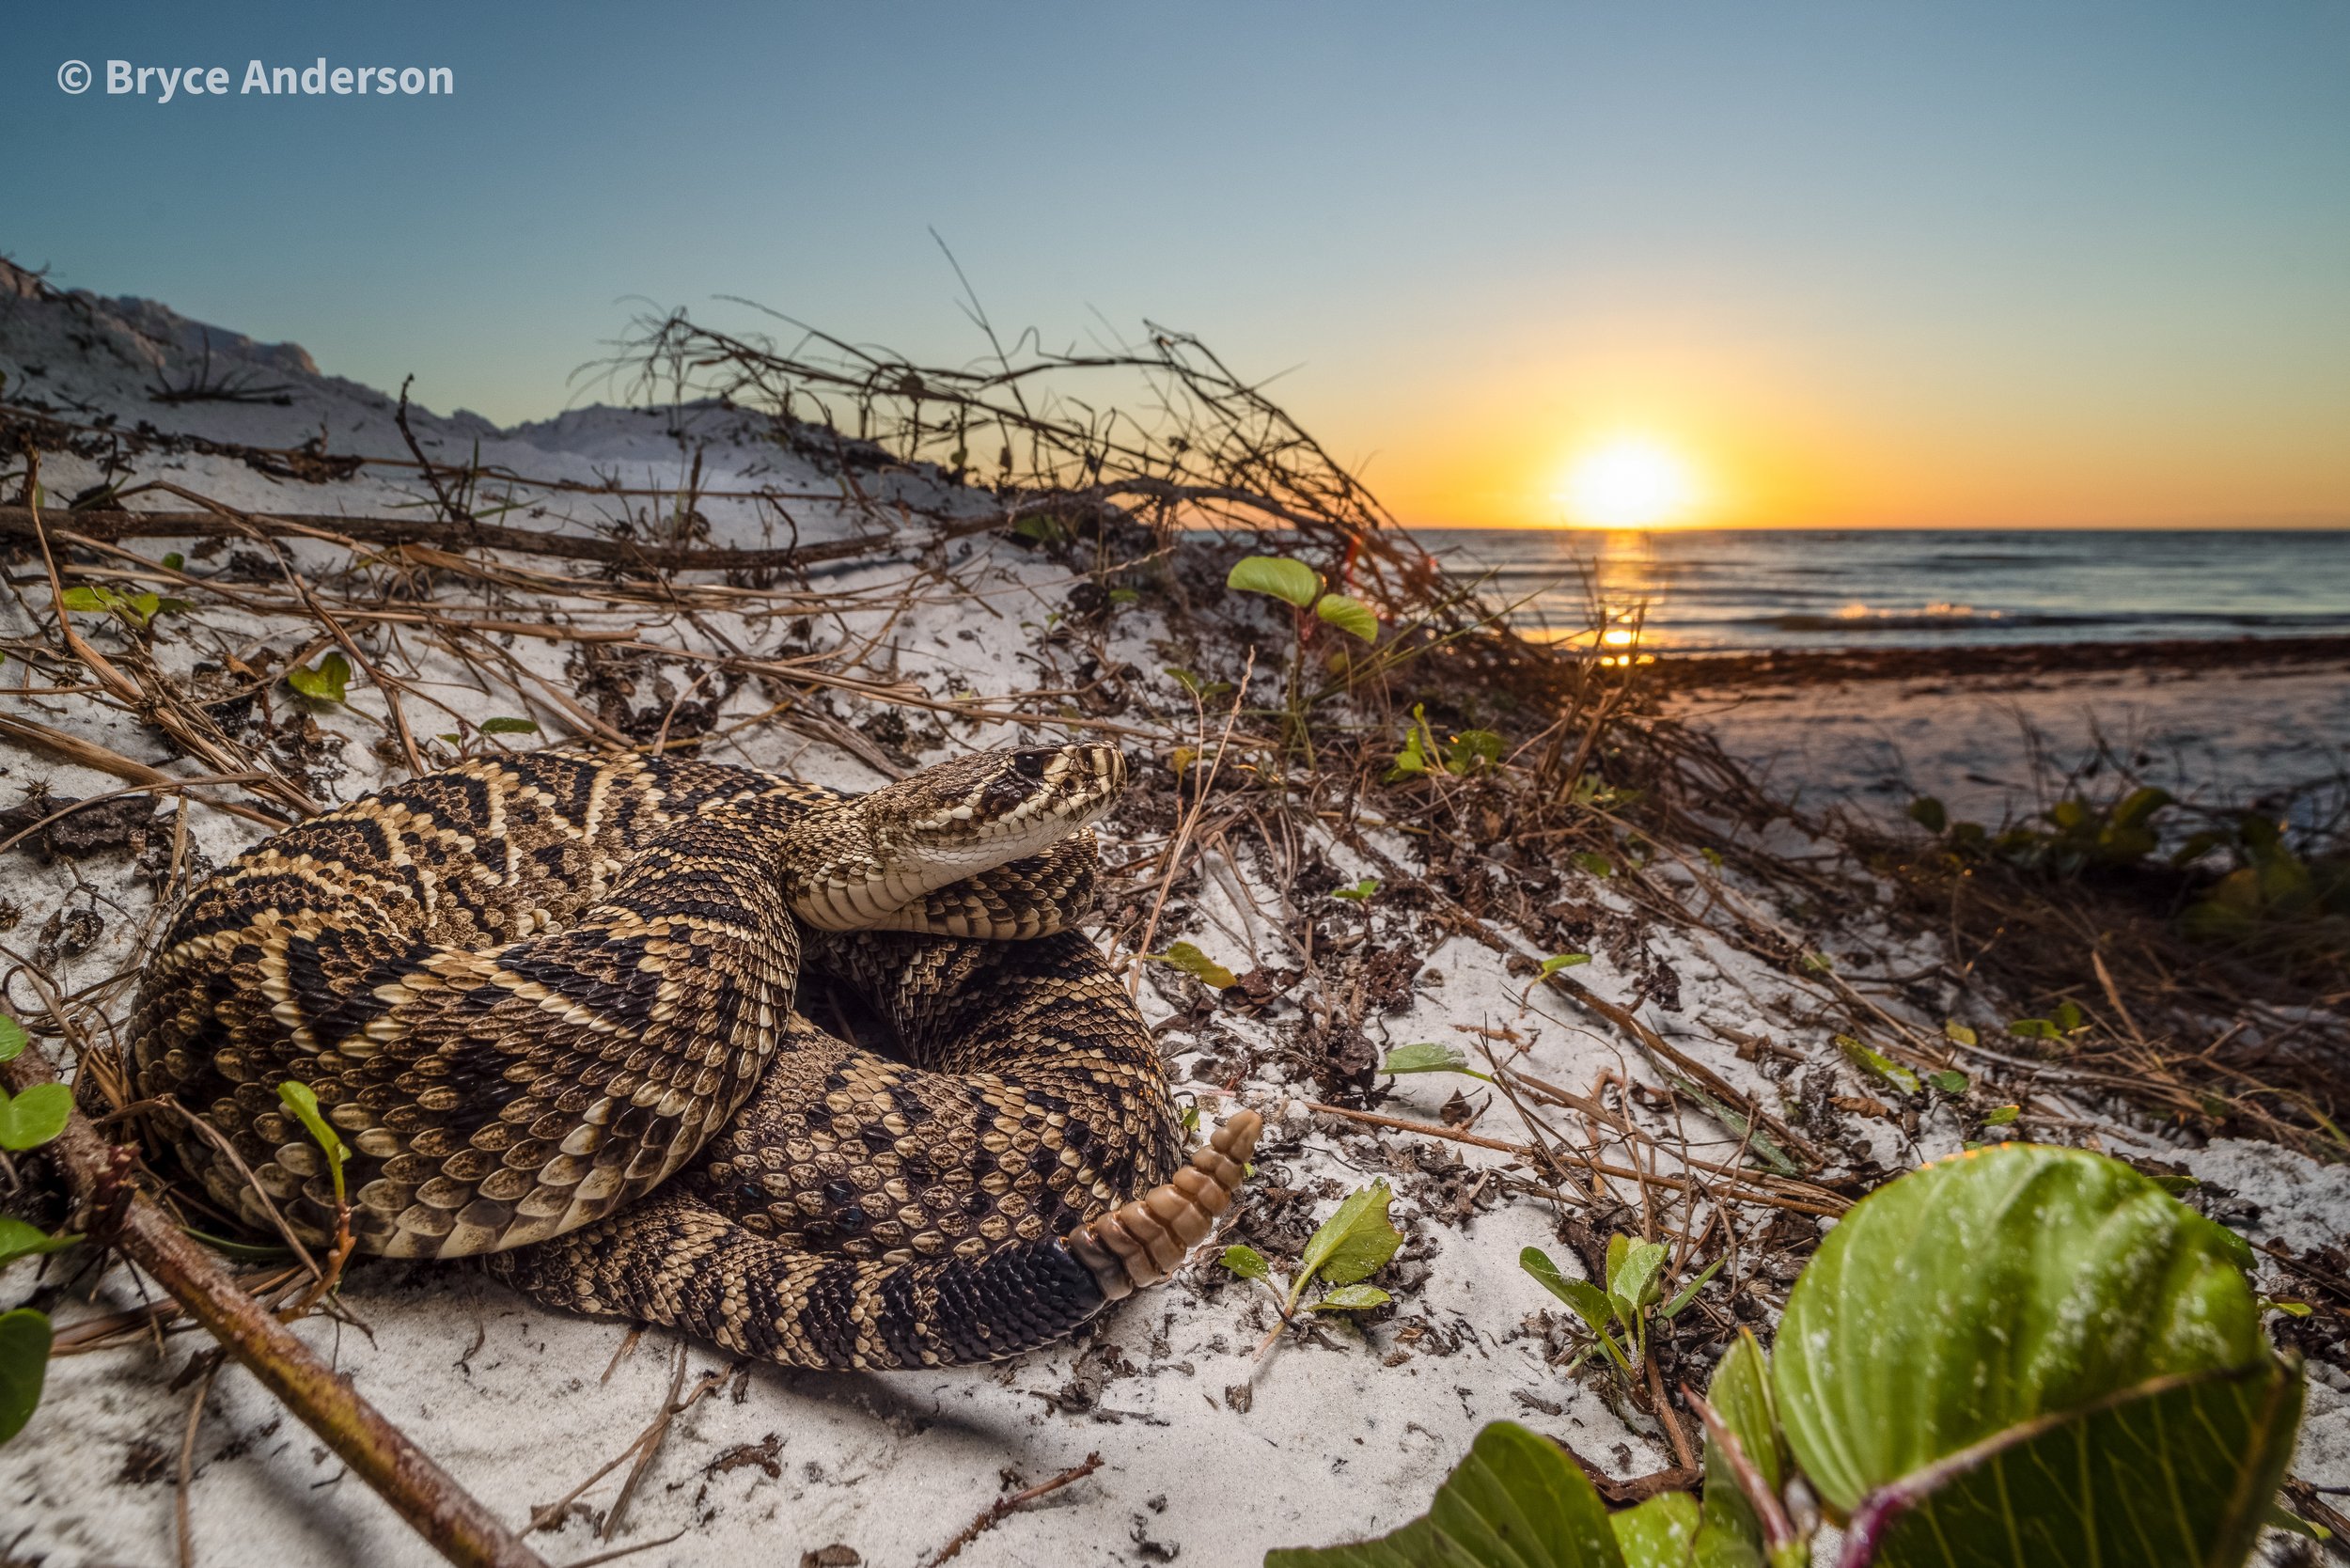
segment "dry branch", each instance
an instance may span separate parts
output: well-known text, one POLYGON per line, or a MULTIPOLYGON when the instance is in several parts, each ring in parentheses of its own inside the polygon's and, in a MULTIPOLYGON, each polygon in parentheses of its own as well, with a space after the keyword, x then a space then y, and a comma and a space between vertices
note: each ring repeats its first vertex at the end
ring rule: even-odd
MULTIPOLYGON (((53 1147, 77 1211, 76 1223, 95 1239, 110 1244, 152 1278, 445 1558, 467 1568, 546 1568, 539 1557, 286 1326, 242 1290, 211 1255, 188 1238, 151 1200, 127 1184, 127 1164, 77 1109, 53 1147)), ((58 1078, 45 1056, 30 1045, 0 1071, 11 1093, 58 1078)))
MULTIPOLYGON (((595 536, 432 520, 255 513, 250 522, 273 537, 317 540, 377 548, 421 545, 459 552, 488 548, 569 560, 590 561, 645 572, 788 570, 863 556, 904 542, 927 546, 1006 525, 999 516, 956 524, 909 541, 888 532, 784 549, 691 548, 673 545, 655 546, 595 536)), ((131 538, 243 538, 247 530, 213 512, 92 510, 46 513, 57 543, 113 542, 131 538)), ((36 540, 33 513, 24 507, 0 505, 0 539, 36 540)))

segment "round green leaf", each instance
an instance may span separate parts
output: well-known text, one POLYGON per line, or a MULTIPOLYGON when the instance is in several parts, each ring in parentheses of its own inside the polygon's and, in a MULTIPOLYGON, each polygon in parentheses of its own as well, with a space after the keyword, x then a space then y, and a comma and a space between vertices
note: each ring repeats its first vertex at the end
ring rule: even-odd
POLYGON ((1228 1246, 1222 1252, 1220 1260, 1224 1267, 1242 1278, 1261 1281, 1269 1281, 1271 1274, 1270 1266, 1264 1257, 1254 1248, 1242 1244, 1228 1246))
POLYGON ((37 1148, 55 1137, 66 1126, 72 1105, 71 1092, 63 1083, 36 1084, 11 1099, 0 1091, 0 1149, 21 1152, 37 1148))
POLYGON ((1376 1287, 1360 1284, 1351 1284, 1332 1290, 1311 1307, 1313 1311, 1365 1310, 1385 1305, 1392 1299, 1388 1293, 1376 1287))
POLYGON ((1401 1247, 1403 1237, 1386 1219, 1393 1191, 1383 1181, 1349 1195, 1330 1219, 1324 1222, 1308 1241, 1301 1258, 1300 1279, 1317 1277, 1329 1285, 1347 1285, 1362 1280, 1385 1265, 1401 1247))
POLYGON ((1319 619, 1367 643, 1375 643, 1378 631, 1377 619, 1371 609, 1360 601, 1345 595, 1328 594, 1315 603, 1315 612, 1319 619))
POLYGON ((1628 1568, 1683 1568, 1691 1561, 1699 1529, 1698 1500, 1687 1493, 1668 1491, 1649 1497, 1633 1507, 1611 1513, 1609 1521, 1628 1568))
POLYGON ((1274 557, 1251 556, 1236 563, 1228 575, 1228 588, 1271 595, 1302 610, 1313 603, 1322 587, 1320 575, 1302 562, 1274 557))
POLYGON ((2073 1414, 2047 1417, 2004 1432, 1873 1496, 1854 1519, 1847 1545, 1872 1546, 1871 1568, 2037 1568, 2041 1564, 2097 1564, 2101 1568, 2235 1568, 2249 1557, 2293 1455, 2305 1390, 2299 1372, 2266 1355, 2248 1369, 2162 1378, 2073 1414))
POLYGON ((80 1241, 83 1236, 73 1232, 52 1235, 22 1220, 9 1216, 0 1215, 0 1266, 23 1257, 58 1251, 80 1241))
POLYGON ((0 1315, 0 1443, 6 1443, 21 1431, 38 1407, 42 1390, 52 1338, 51 1323, 43 1313, 30 1309, 19 1309, 0 1315))
POLYGON ((1439 1488, 1429 1513, 1379 1539, 1331 1547, 1276 1549, 1264 1558, 1264 1568, 1623 1568, 1627 1566, 1604 1504, 1588 1478, 1550 1440, 1505 1420, 1483 1428, 1466 1456, 1439 1488))
POLYGON ((22 1053, 28 1043, 28 1037, 19 1023, 7 1013, 0 1013, 0 1062, 10 1060, 22 1053))
POLYGON ((2247 1368, 2266 1358, 2252 1294, 2237 1264, 2245 1245, 2122 1163, 2081 1151, 2011 1142, 1955 1156, 1897 1180, 1856 1205, 1832 1231, 1792 1292, 1771 1366, 1780 1419, 1793 1452, 1821 1496, 1840 1511, 1851 1512, 1872 1492, 2020 1422, 2070 1410, 2168 1374, 2247 1368))
POLYGON ((351 670, 348 662, 340 652, 327 652, 314 668, 298 666, 287 670, 284 677, 288 685, 302 696, 320 702, 343 703, 351 670))

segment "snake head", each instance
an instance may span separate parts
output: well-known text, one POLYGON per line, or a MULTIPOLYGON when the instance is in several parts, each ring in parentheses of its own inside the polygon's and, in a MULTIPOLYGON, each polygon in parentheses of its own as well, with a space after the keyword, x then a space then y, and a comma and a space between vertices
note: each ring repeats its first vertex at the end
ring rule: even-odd
POLYGON ((802 836, 806 848, 793 870, 799 888, 792 902, 801 917, 825 930, 868 928, 927 893, 1003 864, 1038 854, 1092 823, 1104 811, 1125 780, 1125 762, 1117 748, 1093 743, 980 752, 950 760, 813 817, 802 836))
POLYGON ((987 865, 1033 854, 1098 819, 1125 781, 1124 758, 1115 747, 1089 743, 1055 747, 1027 747, 975 753, 928 769, 864 799, 895 814, 903 830, 935 855, 978 854, 987 865))

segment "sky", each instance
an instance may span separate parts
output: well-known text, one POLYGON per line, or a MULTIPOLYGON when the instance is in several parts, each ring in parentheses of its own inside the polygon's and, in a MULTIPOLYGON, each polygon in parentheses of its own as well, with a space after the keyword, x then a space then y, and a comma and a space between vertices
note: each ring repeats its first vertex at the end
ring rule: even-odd
POLYGON ((1544 526, 1617 510, 1719 525, 2350 525, 2350 8, 2313 0, 2006 4, 1991 0, 1675 0, 1527 5, 435 5, 357 7, 18 2, 0 70, 0 250, 65 286, 144 296, 261 339, 301 342, 326 370, 511 423, 589 398, 572 374, 650 306, 739 324, 733 294, 932 363, 979 352, 935 229, 994 319, 1063 346, 1154 321, 1195 333, 1275 394, 1409 523, 1544 526), (300 66, 448 67, 453 95, 275 98, 235 92, 248 60, 300 66), (106 60, 227 68, 228 97, 108 93, 106 60), (58 86, 69 59, 98 75, 79 96, 58 86))

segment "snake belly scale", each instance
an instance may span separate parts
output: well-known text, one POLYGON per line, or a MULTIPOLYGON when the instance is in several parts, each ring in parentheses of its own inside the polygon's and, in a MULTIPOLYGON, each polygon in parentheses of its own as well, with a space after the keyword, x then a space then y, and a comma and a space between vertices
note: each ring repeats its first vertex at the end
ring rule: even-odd
POLYGON ((1050 1341, 1131 1290, 1165 1278, 1230 1202, 1260 1126, 1245 1110, 1187 1158, 1152 1037, 1103 959, 1072 924, 1092 899, 1092 821, 1124 779, 1117 751, 1077 745, 972 755, 863 796, 701 760, 551 751, 476 760, 381 791, 266 839, 201 885, 176 915, 142 978, 129 1060, 155 1136, 229 1215, 322 1243, 338 1225, 329 1161, 276 1093, 288 1078, 308 1083, 345 1148, 350 1229, 360 1250, 417 1259, 488 1254, 493 1272, 551 1306, 671 1325, 788 1365, 883 1369, 995 1359, 1050 1341), (894 1043, 877 1050, 828 1032, 797 1009, 803 968, 863 1001, 894 1043))

